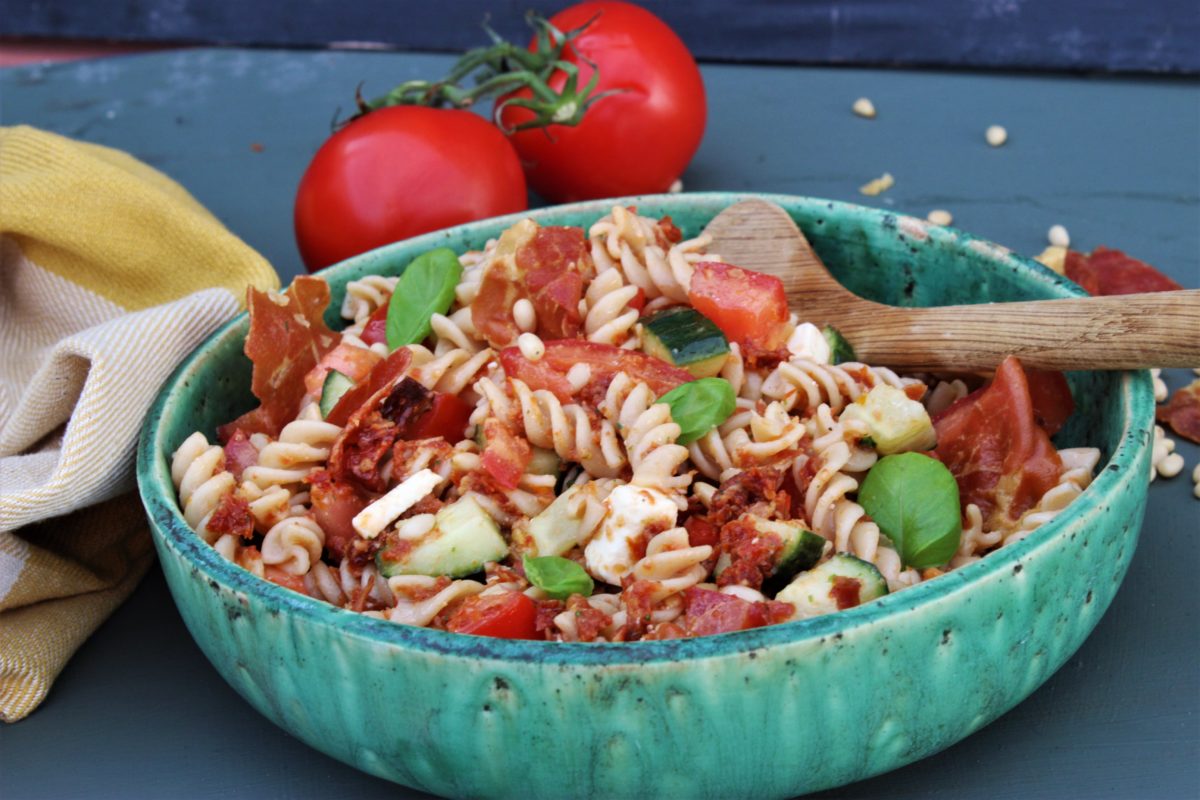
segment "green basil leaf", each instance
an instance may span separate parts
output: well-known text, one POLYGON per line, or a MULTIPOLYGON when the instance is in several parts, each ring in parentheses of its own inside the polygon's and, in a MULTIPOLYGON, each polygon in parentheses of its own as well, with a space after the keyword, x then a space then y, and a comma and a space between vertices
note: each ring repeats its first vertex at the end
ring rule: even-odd
POLYGON ((565 599, 573 594, 590 595, 594 587, 593 581, 583 567, 567 558, 556 556, 525 558, 523 562, 526 578, 534 585, 540 588, 555 599, 565 599))
POLYGON ((458 258, 452 250, 443 247, 426 252, 414 259, 401 275, 390 300, 386 323, 386 336, 389 349, 395 350, 402 346, 423 341, 430 334, 430 318, 435 313, 445 314, 452 302, 462 271, 458 258))
POLYGON ((683 445, 691 443, 725 421, 735 409, 736 394, 729 382, 722 378, 710 377, 685 383, 666 393, 658 399, 658 403, 666 403, 670 406, 672 419, 682 430, 677 442, 683 445))
POLYGON ((831 350, 831 362, 836 365, 841 363, 857 361, 856 354, 852 346, 836 328, 827 324, 821 331, 831 350))
POLYGON ((905 565, 920 569, 945 564, 953 557, 959 546, 962 529, 959 491, 954 476, 941 461, 919 453, 911 452, 886 456, 874 465, 863 482, 858 494, 858 501, 896 547, 905 565))

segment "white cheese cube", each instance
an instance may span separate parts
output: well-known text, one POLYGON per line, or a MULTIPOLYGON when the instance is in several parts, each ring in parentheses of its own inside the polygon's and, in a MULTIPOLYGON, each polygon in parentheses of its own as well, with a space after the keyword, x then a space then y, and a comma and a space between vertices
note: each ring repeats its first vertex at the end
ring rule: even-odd
POLYGON ((604 502, 608 511, 598 530, 588 543, 584 552, 587 571, 593 576, 613 585, 620 585, 622 580, 632 569, 637 560, 633 548, 649 527, 657 533, 674 527, 679 507, 665 492, 626 484, 616 487, 604 502))

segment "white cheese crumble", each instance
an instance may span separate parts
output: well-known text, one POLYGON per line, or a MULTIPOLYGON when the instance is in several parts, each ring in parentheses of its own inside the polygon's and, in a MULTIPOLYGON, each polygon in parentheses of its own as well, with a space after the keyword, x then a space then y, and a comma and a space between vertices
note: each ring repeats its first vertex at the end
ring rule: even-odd
POLYGON ((370 539, 374 538, 396 519, 423 498, 432 492, 443 479, 430 469, 424 469, 411 476, 374 502, 369 505, 353 518, 352 525, 361 537, 370 539))

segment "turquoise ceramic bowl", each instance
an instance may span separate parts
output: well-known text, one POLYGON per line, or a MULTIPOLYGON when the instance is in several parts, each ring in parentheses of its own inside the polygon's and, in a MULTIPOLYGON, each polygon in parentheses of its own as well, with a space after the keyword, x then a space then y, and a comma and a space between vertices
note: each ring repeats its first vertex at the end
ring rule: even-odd
MULTIPOLYGON (((1109 605, 1133 556, 1147 493, 1153 400, 1147 373, 1079 373, 1070 378, 1080 408, 1059 443, 1098 445, 1105 456, 1095 482, 1070 509, 1026 539, 961 570, 844 613, 733 634, 690 640, 609 645, 563 644, 498 640, 399 626, 335 608, 258 579, 225 561, 187 527, 177 507, 167 457, 192 430, 207 432, 252 406, 249 363, 241 352, 248 321, 243 315, 214 335, 184 363, 162 391, 146 423, 139 450, 138 477, 165 575, 188 630, 222 676, 260 712, 313 747, 374 775, 445 796, 536 798, 589 797, 785 797, 865 778, 931 755, 989 723, 1035 690, 1079 647, 1109 605)), ((797 220, 839 280, 866 297, 896 304, 927 305, 1073 296, 1079 290, 1046 269, 989 242, 893 213, 814 199, 774 196, 797 220)), ((461 226, 388 246, 327 270, 337 308, 346 282, 374 271, 390 272, 430 247, 478 248, 519 218, 515 216, 461 226)), ((619 201, 653 215, 669 213, 687 234, 696 234, 717 211, 746 196, 720 193, 635 198, 619 201)), ((608 212, 611 200, 531 211, 541 223, 586 225, 608 212)))

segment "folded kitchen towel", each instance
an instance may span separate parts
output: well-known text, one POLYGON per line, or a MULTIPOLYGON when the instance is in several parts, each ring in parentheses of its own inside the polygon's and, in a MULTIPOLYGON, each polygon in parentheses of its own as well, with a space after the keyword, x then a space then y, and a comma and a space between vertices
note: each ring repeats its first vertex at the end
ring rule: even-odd
POLYGON ((23 126, 0 129, 0 720, 21 720, 41 702, 56 676, 79 645, 129 595, 153 559, 148 526, 134 489, 135 446, 140 426, 159 387, 186 354, 243 307, 246 285, 277 289, 279 281, 271 266, 169 178, 122 152, 23 126))

